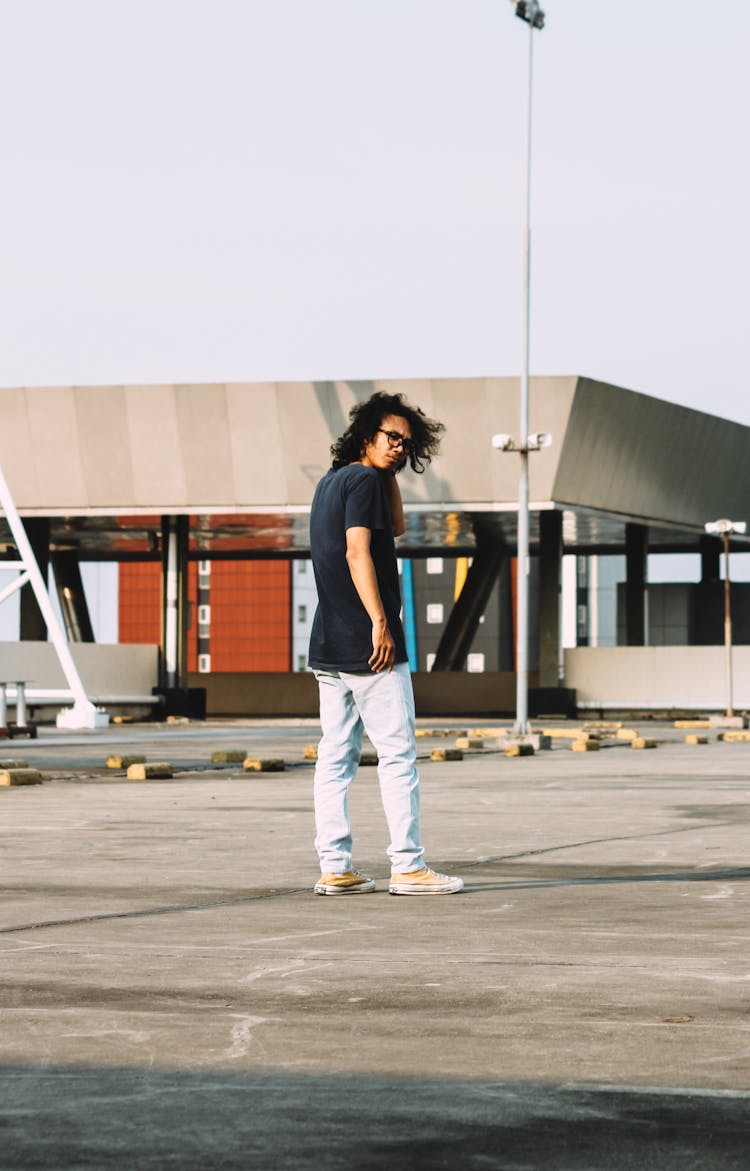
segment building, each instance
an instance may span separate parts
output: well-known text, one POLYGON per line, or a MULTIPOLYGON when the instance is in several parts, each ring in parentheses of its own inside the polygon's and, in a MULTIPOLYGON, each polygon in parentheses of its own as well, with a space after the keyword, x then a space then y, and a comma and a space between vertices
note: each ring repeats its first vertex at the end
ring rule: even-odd
MULTIPOLYGON (((303 665, 313 600, 306 562, 308 513, 314 485, 327 466, 330 441, 345 428, 349 407, 379 388, 402 392, 448 425, 442 453, 423 477, 403 477, 408 530, 399 543, 410 656, 418 674, 511 675, 513 670, 517 459, 491 449, 490 436, 499 429, 512 433, 518 417, 517 379, 477 379, 7 389, 0 392, 0 459, 41 564, 51 565, 69 637, 76 645, 94 638, 80 566, 116 563, 120 569, 118 636, 160 646, 157 687, 172 697, 201 681, 210 693, 217 677, 297 673, 303 665)), ((744 520, 750 499, 749 428, 590 379, 560 377, 531 379, 531 428, 552 432, 553 445, 531 457, 532 682, 549 692, 569 683, 574 661, 563 653, 570 623, 571 567, 574 563, 576 651, 646 646, 650 642, 710 645, 721 620, 719 542, 705 535, 705 522, 725 515, 744 520), (647 562, 652 553, 690 553, 700 558, 702 579, 687 590, 648 590, 647 562)), ((33 597, 22 597, 19 622, 22 644, 46 637, 33 597)), ((0 545, 12 556, 12 541, 0 523, 0 545)), ((745 636, 744 617, 737 624, 738 642, 745 636)))

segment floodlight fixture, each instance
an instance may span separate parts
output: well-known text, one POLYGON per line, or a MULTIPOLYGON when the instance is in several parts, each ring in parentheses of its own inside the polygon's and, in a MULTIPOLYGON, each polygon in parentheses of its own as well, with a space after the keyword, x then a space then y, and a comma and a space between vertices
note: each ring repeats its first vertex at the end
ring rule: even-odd
POLYGON ((544 432, 537 432, 527 436, 526 444, 518 444, 512 436, 506 433, 499 433, 492 436, 491 442, 494 449, 506 452, 514 452, 523 455, 549 447, 552 442, 552 434, 544 432))
POLYGON ((747 530, 747 526, 746 522, 737 522, 724 518, 713 522, 709 522, 704 525, 706 533, 713 535, 728 535, 733 533, 741 535, 745 534, 747 530))
POLYGON ((511 0, 514 3, 515 15, 533 27, 540 30, 544 28, 545 14, 536 1, 537 0, 511 0))

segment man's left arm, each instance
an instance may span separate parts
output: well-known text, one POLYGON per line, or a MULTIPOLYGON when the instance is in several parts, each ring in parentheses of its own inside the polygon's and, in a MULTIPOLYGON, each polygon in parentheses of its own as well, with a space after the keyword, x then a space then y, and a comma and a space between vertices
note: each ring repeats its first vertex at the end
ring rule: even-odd
POLYGON ((405 532, 405 520, 403 503, 398 482, 395 474, 385 471, 381 476, 386 497, 389 506, 394 536, 398 537, 405 532))

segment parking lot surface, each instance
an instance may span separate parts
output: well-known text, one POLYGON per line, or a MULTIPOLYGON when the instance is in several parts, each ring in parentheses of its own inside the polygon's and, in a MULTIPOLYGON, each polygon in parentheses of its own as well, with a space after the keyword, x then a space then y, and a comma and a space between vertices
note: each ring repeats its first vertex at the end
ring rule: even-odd
POLYGON ((42 728, 38 739, 0 742, 0 757, 22 760, 43 771, 42 785, 0 789, 3 882, 0 910, 0 1168, 145 1168, 576 1168, 747 1168, 750 1145, 750 860, 748 856, 750 744, 685 744, 685 732, 665 723, 635 726, 657 746, 642 752, 607 734, 596 751, 578 752, 563 738, 531 757, 508 759, 490 737, 458 761, 432 761, 429 753, 472 729, 472 722, 421 721, 423 838, 430 866, 464 876, 466 891, 448 897, 394 898, 387 894, 386 834, 374 767, 362 765, 350 795, 358 866, 379 880, 375 894, 324 899, 311 893, 318 870, 312 846, 312 761, 303 756, 320 734, 314 721, 244 721, 123 726, 86 734, 42 728), (113 752, 173 763, 173 778, 137 782, 104 765, 113 752), (286 761, 284 772, 255 773, 210 759, 227 748, 286 761))

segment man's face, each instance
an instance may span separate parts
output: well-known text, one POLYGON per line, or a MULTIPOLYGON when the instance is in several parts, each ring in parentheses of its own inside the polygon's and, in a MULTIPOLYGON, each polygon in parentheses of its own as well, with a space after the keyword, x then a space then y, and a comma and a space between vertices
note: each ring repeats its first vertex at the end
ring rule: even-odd
POLYGON ((381 420, 380 427, 373 437, 366 443, 362 463, 378 470, 394 473, 405 464, 411 437, 410 425, 405 418, 394 415, 388 415, 381 420))

